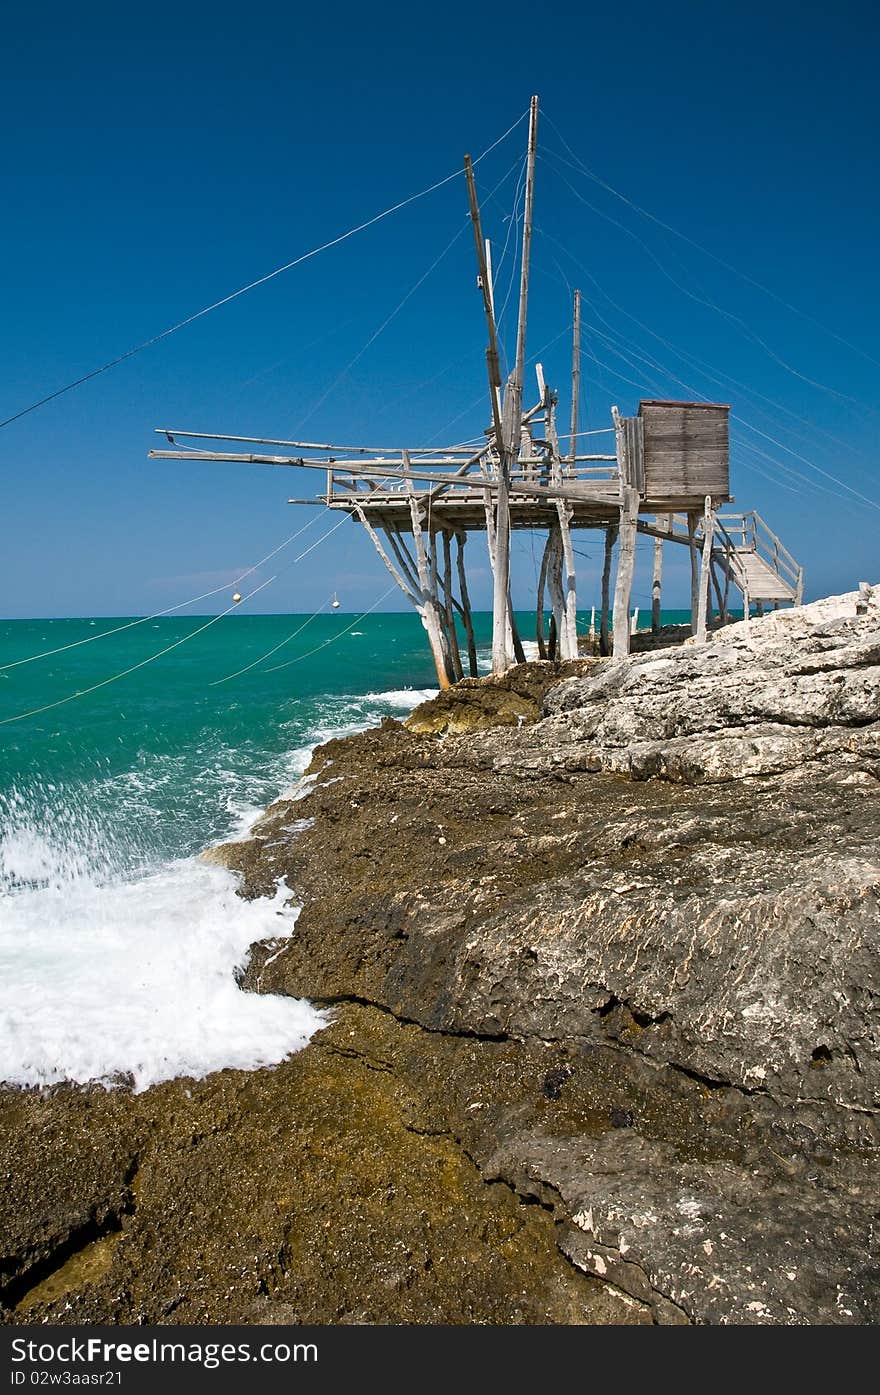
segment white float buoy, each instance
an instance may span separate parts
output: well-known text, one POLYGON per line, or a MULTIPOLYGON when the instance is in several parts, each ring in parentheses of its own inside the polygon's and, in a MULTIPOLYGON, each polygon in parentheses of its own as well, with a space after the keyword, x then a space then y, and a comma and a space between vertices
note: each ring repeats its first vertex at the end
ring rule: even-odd
POLYGON ((240 603, 242 598, 240 593, 236 592, 233 595, 232 599, 235 604, 240 603))

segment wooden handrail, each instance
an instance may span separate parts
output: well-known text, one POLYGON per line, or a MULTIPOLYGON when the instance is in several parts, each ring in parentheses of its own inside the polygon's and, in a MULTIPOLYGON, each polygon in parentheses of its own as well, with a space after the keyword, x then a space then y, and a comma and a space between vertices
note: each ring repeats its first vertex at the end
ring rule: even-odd
POLYGON ((795 569, 799 570, 799 565, 780 540, 757 512, 753 512, 753 516, 757 527, 762 529, 772 541, 774 546, 795 569))
POLYGON ((726 541, 725 556, 729 556, 731 551, 751 551, 768 563, 780 578, 789 582, 799 596, 802 592, 803 580, 803 569, 795 560, 759 514, 754 510, 742 514, 728 515, 716 515, 716 526, 719 533, 726 541), (742 547, 738 548, 731 534, 743 537, 742 547))

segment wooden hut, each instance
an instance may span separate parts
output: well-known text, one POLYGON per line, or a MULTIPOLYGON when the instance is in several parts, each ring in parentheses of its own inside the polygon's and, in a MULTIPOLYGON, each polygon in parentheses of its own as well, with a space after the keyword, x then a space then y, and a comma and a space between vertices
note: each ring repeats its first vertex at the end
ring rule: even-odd
POLYGON ((641 453, 641 491, 644 509, 656 511, 702 511, 708 495, 716 505, 729 502, 729 404, 644 400, 640 403, 635 434, 641 453))

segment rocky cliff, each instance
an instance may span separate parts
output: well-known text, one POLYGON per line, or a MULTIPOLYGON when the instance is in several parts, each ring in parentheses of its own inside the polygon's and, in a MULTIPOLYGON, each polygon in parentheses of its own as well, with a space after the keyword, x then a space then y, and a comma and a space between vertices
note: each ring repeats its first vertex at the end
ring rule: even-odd
POLYGON ((283 874, 303 908, 291 939, 255 946, 243 987, 310 997, 332 1009, 334 1024, 278 1071, 167 1085, 140 1097, 92 1091, 6 1097, 7 1136, 26 1151, 39 1124, 42 1167, 62 1173, 66 1142, 91 1117, 92 1154, 37 1226, 28 1196, 7 1207, 7 1301, 18 1319, 162 1320, 463 1321, 868 1322, 880 1316, 873 1232, 877 1207, 877 896, 880 874, 880 593, 858 614, 855 594, 724 629, 704 649, 688 645, 623 660, 528 666, 497 682, 463 684, 399 722, 318 749, 304 791, 271 807, 247 840, 215 853, 241 873, 243 894, 265 894, 283 874), (110 1231, 121 1237, 97 1275, 39 1289, 56 1253, 78 1253, 110 1231), (252 1170, 250 1209, 205 1164, 241 1180, 252 1170))

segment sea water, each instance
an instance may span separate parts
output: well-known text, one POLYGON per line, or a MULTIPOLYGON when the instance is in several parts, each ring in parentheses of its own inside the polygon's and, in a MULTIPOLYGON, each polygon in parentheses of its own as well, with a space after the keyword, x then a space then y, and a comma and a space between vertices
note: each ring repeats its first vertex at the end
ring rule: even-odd
MULTIPOLYGON (((414 613, 354 616, 339 613, 314 618, 231 614, 197 634, 207 618, 167 618, 137 623, 104 619, 0 621, 0 881, 0 1081, 25 1085, 129 1079, 138 1090, 179 1074, 199 1077, 222 1067, 253 1068, 276 1063, 305 1044, 324 1019, 306 1001, 242 992, 236 980, 253 941, 296 934, 297 908, 291 890, 281 883, 270 897, 248 902, 236 895, 236 876, 197 855, 220 840, 244 836, 266 803, 297 788, 315 744, 405 713, 435 690, 436 679, 419 619, 414 613), (16 662, 57 649, 36 662, 16 662)), ((482 670, 488 668, 489 616, 475 616, 482 670)))

